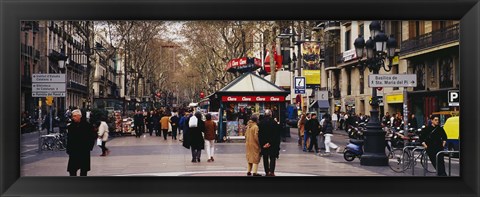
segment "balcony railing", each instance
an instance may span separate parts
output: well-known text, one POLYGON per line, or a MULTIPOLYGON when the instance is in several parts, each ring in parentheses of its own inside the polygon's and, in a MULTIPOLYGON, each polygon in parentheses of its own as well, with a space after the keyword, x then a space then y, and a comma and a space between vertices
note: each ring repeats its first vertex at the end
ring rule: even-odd
POLYGON ((458 24, 442 29, 434 31, 402 42, 401 47, 400 55, 403 55, 425 49, 434 47, 459 40, 460 28, 459 24, 458 24))
POLYGON ((78 82, 73 81, 69 81, 67 84, 67 88, 69 88, 84 92, 85 93, 87 93, 87 87, 85 85, 77 83, 78 82))

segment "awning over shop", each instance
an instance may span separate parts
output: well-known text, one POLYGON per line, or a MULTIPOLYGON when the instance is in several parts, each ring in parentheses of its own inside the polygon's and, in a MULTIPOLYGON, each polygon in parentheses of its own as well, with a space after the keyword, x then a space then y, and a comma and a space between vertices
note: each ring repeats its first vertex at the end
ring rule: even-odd
POLYGON ((310 108, 313 108, 326 109, 330 108, 330 104, 328 100, 316 100, 318 101, 314 101, 310 106, 310 108))

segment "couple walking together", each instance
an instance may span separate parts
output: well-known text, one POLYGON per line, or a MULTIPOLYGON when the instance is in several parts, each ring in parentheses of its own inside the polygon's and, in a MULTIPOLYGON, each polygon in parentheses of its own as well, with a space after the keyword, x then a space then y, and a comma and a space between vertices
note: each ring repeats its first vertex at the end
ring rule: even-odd
POLYGON ((247 176, 262 176, 257 173, 259 163, 262 155, 266 176, 275 176, 275 172, 276 160, 279 156, 280 144, 281 135, 280 137, 280 125, 272 117, 272 113, 270 110, 266 110, 264 119, 257 124, 258 118, 256 115, 252 115, 251 120, 248 121, 248 124, 245 137, 246 137, 246 156, 248 164, 247 172, 247 176))

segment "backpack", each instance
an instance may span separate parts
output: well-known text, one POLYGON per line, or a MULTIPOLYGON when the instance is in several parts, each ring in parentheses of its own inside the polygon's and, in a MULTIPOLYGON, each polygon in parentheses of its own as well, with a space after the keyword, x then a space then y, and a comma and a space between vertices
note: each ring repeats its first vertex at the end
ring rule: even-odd
POLYGON ((197 117, 195 116, 191 116, 193 117, 190 117, 189 121, 188 125, 189 123, 189 128, 193 128, 197 127, 198 121, 197 117))

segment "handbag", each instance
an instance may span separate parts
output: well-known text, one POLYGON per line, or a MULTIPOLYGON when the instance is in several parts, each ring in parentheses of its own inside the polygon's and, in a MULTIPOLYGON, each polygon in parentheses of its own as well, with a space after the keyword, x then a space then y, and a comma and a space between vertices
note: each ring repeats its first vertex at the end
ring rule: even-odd
POLYGON ((189 123, 189 128, 193 128, 197 127, 198 121, 197 117, 196 116, 192 116, 191 118, 190 116, 189 123))
POLYGON ((97 145, 100 146, 102 145, 102 139, 101 138, 97 138, 97 145))
POLYGON ((171 133, 172 131, 172 126, 170 122, 168 125, 168 133, 171 133))

